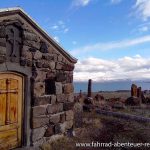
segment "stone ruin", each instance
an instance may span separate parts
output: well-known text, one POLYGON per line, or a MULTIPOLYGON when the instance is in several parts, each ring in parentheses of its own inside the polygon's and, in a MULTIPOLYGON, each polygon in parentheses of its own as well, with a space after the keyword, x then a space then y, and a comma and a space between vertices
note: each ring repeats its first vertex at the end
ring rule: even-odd
MULTIPOLYGON (((69 54, 54 40, 50 37, 20 8, 14 8, 12 9, 5 9, 0 12, 0 77, 2 73, 14 74, 18 74, 24 78, 24 85, 23 90, 24 96, 21 116, 22 122, 21 129, 18 136, 17 133, 14 137, 16 141, 17 136, 21 137, 20 141, 17 141, 17 147, 28 146, 37 146, 49 140, 56 135, 61 135, 65 134, 68 130, 73 128, 73 124, 74 114, 73 110, 74 104, 74 97, 73 76, 74 64, 78 61, 69 54)), ((0 148, 2 144, 8 146, 7 143, 0 143, 0 148)), ((0 95, 0 107, 1 105, 1 93, 0 95)), ((0 128, 1 130, 1 123, 0 128)), ((1 135, 0 140, 1 142, 1 135)))
POLYGON ((137 87, 137 85, 133 84, 132 83, 131 90, 131 97, 128 98, 125 102, 126 105, 141 105, 142 101, 142 88, 141 87, 137 87))

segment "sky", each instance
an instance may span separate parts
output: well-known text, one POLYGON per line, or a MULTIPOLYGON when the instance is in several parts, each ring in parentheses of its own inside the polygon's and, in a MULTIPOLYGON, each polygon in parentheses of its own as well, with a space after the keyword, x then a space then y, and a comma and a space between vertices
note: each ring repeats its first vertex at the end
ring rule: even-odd
POLYGON ((145 81, 150 80, 150 10, 150 0, 42 0, 5 0, 0 3, 0 8, 3 8, 19 6, 28 14, 52 37, 67 51, 72 55, 78 59, 78 63, 76 64, 74 74, 74 81, 86 81, 90 78, 96 81, 101 82, 123 80, 140 80, 145 81))

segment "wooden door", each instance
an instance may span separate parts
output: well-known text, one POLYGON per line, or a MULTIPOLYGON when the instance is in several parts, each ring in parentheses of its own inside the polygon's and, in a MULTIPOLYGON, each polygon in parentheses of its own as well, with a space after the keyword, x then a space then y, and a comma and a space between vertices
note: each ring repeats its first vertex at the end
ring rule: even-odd
POLYGON ((16 74, 11 73, 5 74, 7 73, 0 73, 0 150, 7 150, 21 146, 21 141, 22 123, 22 115, 23 93, 23 77, 16 74))

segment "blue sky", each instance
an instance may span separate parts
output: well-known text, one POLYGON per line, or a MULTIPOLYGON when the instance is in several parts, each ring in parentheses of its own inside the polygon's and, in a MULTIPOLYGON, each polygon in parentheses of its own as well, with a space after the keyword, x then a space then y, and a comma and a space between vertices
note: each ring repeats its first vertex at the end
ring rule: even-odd
POLYGON ((23 8, 44 30, 56 40, 68 51, 79 60, 76 66, 75 73, 75 81, 85 81, 88 77, 92 78, 96 81, 122 80, 126 79, 135 80, 149 80, 150 76, 150 14, 150 0, 42 0, 44 1, 38 0, 5 0, 0 3, 0 8, 19 6, 23 8))

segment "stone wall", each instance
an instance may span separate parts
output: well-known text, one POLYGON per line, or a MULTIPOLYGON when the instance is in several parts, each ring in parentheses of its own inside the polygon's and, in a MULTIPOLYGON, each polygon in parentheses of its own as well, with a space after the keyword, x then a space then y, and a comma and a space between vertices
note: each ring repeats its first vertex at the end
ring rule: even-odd
POLYGON ((56 47, 48 42, 39 34, 35 33, 31 27, 25 23, 21 23, 18 21, 8 20, 0 23, 0 63, 3 64, 7 61, 13 63, 17 63, 21 66, 25 68, 31 68, 31 71, 35 73, 32 77, 31 93, 32 91, 31 108, 31 143, 33 145, 37 145, 41 144, 45 141, 50 139, 53 135, 59 134, 63 134, 69 129, 73 127, 73 123, 74 115, 73 110, 74 102, 74 98, 73 91, 74 93, 73 82, 73 74, 74 64, 72 63, 58 51, 56 47), (9 37, 11 33, 15 37, 16 42, 15 49, 13 49, 14 45, 9 37), (17 32, 15 36, 14 35, 17 32))

